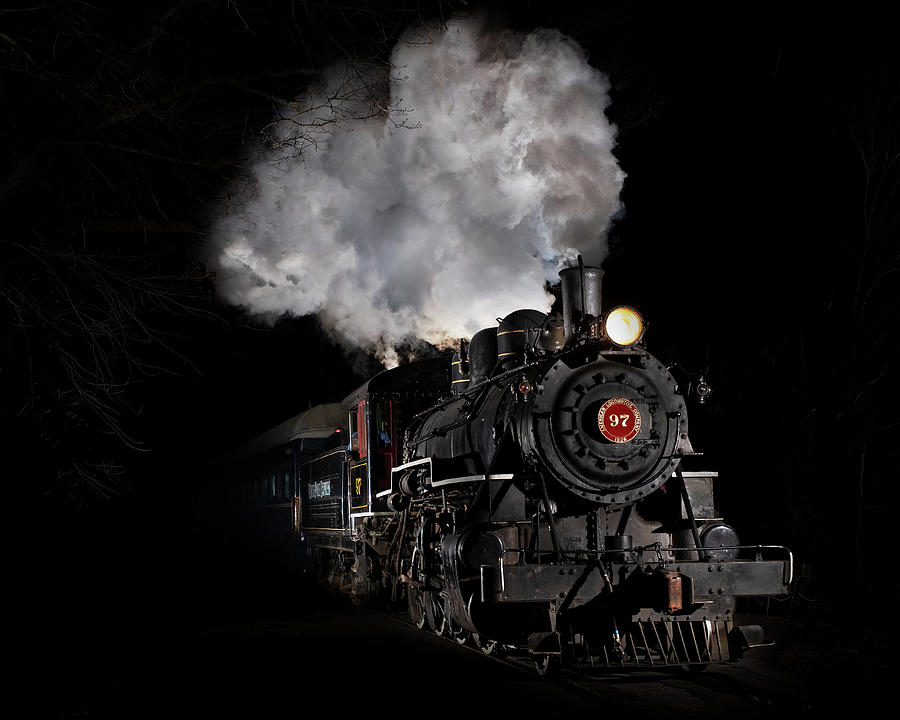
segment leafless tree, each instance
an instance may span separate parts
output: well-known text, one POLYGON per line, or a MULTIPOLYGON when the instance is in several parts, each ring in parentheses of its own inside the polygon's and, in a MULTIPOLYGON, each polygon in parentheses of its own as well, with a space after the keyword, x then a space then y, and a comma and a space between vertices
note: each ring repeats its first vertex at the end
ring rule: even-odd
MULTIPOLYGON (((824 193, 815 207, 819 216, 828 218, 823 233, 812 238, 805 271, 818 279, 801 283, 805 296, 795 312, 799 312, 796 336, 785 340, 773 354, 776 370, 790 385, 782 406, 785 422, 779 434, 790 439, 791 453, 783 455, 777 474, 786 490, 795 542, 807 558, 817 561, 821 579, 825 567, 841 569, 842 592, 898 589, 898 583, 879 571, 880 548, 890 541, 898 499, 895 476, 900 456, 900 422, 896 416, 900 395, 897 362, 900 352, 900 210, 900 97, 896 62, 891 62, 890 41, 868 34, 865 49, 854 45, 818 67, 821 111, 828 116, 832 145, 820 149, 833 165, 827 176, 833 187, 815 184, 824 193)), ((824 583, 819 590, 836 601, 838 593, 824 583)))
POLYGON ((190 360, 181 356, 172 318, 208 313, 209 285, 201 268, 181 256, 205 233, 203 208, 242 167, 246 145, 288 137, 297 152, 315 145, 324 128, 313 123, 297 129, 295 117, 284 112, 329 61, 344 60, 349 82, 326 101, 341 109, 351 100, 368 111, 388 113, 363 69, 386 64, 390 48, 408 23, 454 11, 452 2, 303 1, 174 0, 170 3, 61 2, 25 3, 0 9, 0 208, 3 214, 0 255, 2 418, 18 440, 21 458, 46 480, 42 487, 71 501, 120 492, 124 488, 122 456, 143 446, 129 424, 132 385, 147 374, 184 370, 190 360), (295 126, 291 134, 276 132, 271 120, 276 111, 295 126))
POLYGON ((841 259, 849 280, 844 286, 836 285, 827 307, 834 326, 842 330, 843 377, 834 377, 836 394, 840 404, 836 419, 840 436, 850 445, 850 455, 846 480, 849 494, 854 498, 852 523, 858 584, 871 577, 867 548, 880 537, 879 531, 895 510, 897 497, 893 468, 900 459, 898 444, 900 425, 896 409, 900 397, 896 364, 900 354, 900 221, 900 95, 897 90, 900 76, 884 56, 851 76, 850 95, 841 106, 856 155, 856 224, 841 259))

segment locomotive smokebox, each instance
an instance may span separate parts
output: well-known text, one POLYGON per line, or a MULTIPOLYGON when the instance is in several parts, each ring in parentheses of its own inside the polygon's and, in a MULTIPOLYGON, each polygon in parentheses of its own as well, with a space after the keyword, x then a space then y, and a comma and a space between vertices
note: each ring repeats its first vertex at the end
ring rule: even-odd
POLYGON ((567 346, 577 337, 590 332, 596 332, 602 308, 601 292, 603 272, 600 268, 588 267, 579 263, 578 267, 565 268, 559 274, 561 282, 564 329, 567 346))

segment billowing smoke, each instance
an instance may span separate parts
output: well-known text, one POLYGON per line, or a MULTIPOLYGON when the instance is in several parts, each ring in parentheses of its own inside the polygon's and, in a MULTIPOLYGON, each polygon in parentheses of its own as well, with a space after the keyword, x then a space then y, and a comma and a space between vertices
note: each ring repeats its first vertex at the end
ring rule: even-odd
POLYGON ((212 226, 208 259, 223 299, 264 317, 316 314, 339 341, 377 352, 386 365, 396 362, 394 347, 415 337, 436 344, 471 335, 520 307, 547 311, 553 301, 545 283, 556 283, 558 269, 582 254, 589 264, 600 265, 606 254, 605 234, 620 205, 619 196, 624 177, 613 155, 615 130, 603 113, 609 102, 607 79, 588 64, 582 48, 555 30, 538 30, 527 35, 487 30, 479 20, 465 19, 431 34, 428 43, 412 32, 394 49, 390 74, 379 79, 390 95, 378 105, 378 78, 347 68, 332 68, 322 86, 306 94, 273 125, 281 135, 254 160, 251 176, 232 189, 232 199, 212 226))

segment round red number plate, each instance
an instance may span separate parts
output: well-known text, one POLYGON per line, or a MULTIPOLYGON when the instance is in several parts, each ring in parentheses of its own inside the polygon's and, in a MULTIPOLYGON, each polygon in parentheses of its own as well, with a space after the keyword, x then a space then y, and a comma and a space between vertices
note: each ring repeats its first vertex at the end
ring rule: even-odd
POLYGON ((598 425, 603 436, 611 442, 621 443, 631 441, 639 432, 641 425, 641 415, 635 404, 624 398, 612 398, 603 404, 598 413, 598 425))

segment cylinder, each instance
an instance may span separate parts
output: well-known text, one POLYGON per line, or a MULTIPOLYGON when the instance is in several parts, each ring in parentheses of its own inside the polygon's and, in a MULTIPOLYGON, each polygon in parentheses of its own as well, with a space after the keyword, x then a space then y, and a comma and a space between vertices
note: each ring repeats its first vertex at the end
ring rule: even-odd
POLYGON ((603 271, 598 268, 581 266, 566 268, 559 273, 562 292, 563 319, 566 341, 567 345, 583 332, 585 321, 589 322, 600 317, 602 310, 601 294, 603 271))

